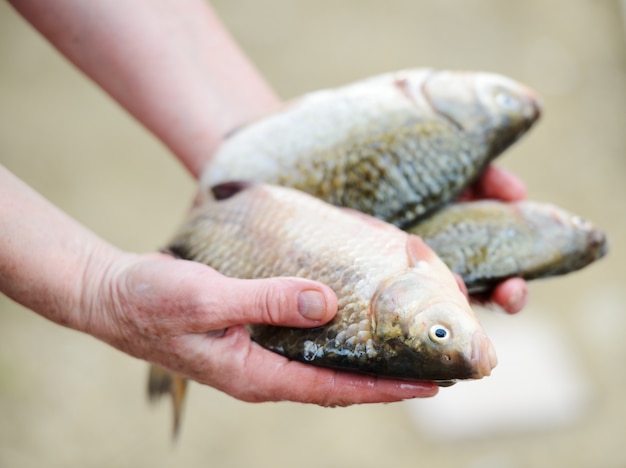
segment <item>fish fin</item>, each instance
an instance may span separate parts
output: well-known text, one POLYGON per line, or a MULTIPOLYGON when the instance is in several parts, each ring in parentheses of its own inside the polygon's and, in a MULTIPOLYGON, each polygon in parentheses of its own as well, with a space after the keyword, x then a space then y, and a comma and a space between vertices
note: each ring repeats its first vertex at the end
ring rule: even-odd
POLYGON ((183 243, 176 243, 178 244, 173 244, 164 249, 161 249, 161 253, 163 253, 171 256, 175 259, 182 259, 186 260, 190 258, 190 253, 188 247, 183 243))
POLYGON ((173 410, 173 437, 175 440, 179 432, 183 406, 188 382, 186 378, 175 374, 163 368, 156 365, 151 365, 149 370, 148 387, 148 396, 150 401, 154 402, 165 395, 169 394, 172 398, 173 410))
POLYGON ((252 185, 254 184, 250 182, 240 181, 233 181, 221 183, 211 188, 214 197, 217 201, 228 199, 252 185))
POLYGON ((441 280, 446 276, 456 285, 461 293, 467 298, 469 298, 468 290, 461 276, 452 272, 448 266, 441 260, 437 253, 430 248, 421 238, 410 233, 407 239, 406 248, 408 260, 408 264, 410 268, 416 268, 421 262, 425 262, 437 270, 445 276, 440 276, 441 280), (445 271, 449 274, 445 275, 445 271))
POLYGON ((407 251, 409 267, 416 267, 419 262, 422 261, 432 262, 436 255, 432 250, 422 239, 409 233, 406 244, 406 251, 407 251))
POLYGON ((456 281, 460 291, 462 292, 465 297, 469 300, 469 295, 470 293, 467 286, 464 281, 462 277, 458 274, 453 272, 453 275, 456 281))
POLYGON ((184 259, 184 256, 180 254, 181 253, 177 251, 176 247, 170 247, 172 246, 168 247, 167 247, 159 249, 159 252, 163 254, 169 255, 175 258, 176 259, 184 259))

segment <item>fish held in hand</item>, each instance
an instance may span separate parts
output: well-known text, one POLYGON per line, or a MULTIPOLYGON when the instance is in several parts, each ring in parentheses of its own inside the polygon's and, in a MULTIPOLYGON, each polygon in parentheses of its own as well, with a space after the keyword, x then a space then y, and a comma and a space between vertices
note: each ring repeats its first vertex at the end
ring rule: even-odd
POLYGON ((349 207, 402 227, 415 223, 460 194, 484 169, 489 162, 525 133, 540 116, 541 107, 534 91, 508 78, 491 73, 442 71, 418 69, 384 74, 338 88, 310 93, 284 109, 238 130, 223 143, 202 176, 201 185, 204 189, 233 180, 252 180, 295 188, 335 205, 349 207))
POLYGON ((179 257, 204 263, 227 276, 248 279, 281 276, 306 277, 329 285, 337 293, 339 309, 336 317, 325 326, 305 329, 257 324, 249 326, 251 337, 262 346, 292 359, 320 366, 404 379, 446 382, 462 379, 477 379, 489 375, 496 362, 494 349, 475 316, 452 274, 431 249, 418 238, 368 216, 354 214, 329 205, 301 192, 287 188, 257 184, 240 186, 231 185, 216 190, 222 200, 207 201, 194 208, 189 217, 170 244, 169 250, 179 257))
POLYGON ((528 280, 564 274, 581 269, 605 255, 608 249, 605 234, 578 216, 550 204, 527 201, 508 203, 489 200, 450 204, 408 231, 419 236, 440 256, 450 269, 462 277, 470 293, 482 292, 511 277, 518 276, 528 280))

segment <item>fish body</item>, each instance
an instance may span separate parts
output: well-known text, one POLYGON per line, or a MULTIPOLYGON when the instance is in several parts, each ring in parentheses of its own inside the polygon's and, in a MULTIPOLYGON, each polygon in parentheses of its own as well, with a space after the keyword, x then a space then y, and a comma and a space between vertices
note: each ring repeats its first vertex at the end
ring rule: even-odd
POLYGON ((249 326, 252 338, 265 347, 289 358, 316 365, 411 380, 449 381, 459 379, 475 379, 488 375, 496 362, 494 350, 450 271, 420 239, 368 216, 356 215, 332 206, 294 189, 259 184, 249 186, 222 200, 206 202, 196 207, 170 244, 169 250, 179 257, 204 263, 227 276, 246 279, 279 276, 305 277, 328 284, 338 296, 338 314, 328 325, 309 329, 256 325, 249 326))
POLYGON ((590 223, 567 211, 550 204, 527 201, 508 203, 490 200, 450 204, 412 228, 408 231, 419 236, 431 247, 451 270, 462 277, 470 293, 480 292, 491 288, 505 279, 516 276, 529 280, 563 274, 580 269, 605 255, 607 248, 606 236, 590 223))
POLYGON ((412 225, 458 195, 470 183, 475 180, 489 162, 515 141, 540 117, 540 106, 534 91, 508 78, 490 73, 440 71, 417 69, 384 74, 335 89, 323 90, 308 94, 284 109, 238 130, 221 145, 201 179, 201 186, 206 189, 223 182, 250 180, 291 187, 311 194, 331 204, 350 207, 401 227, 412 225))

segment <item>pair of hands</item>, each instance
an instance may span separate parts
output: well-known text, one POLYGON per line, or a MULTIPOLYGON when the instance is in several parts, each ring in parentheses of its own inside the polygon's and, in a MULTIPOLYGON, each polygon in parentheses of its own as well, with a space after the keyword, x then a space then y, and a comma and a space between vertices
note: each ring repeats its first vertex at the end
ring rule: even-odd
MULTIPOLYGON (((251 342, 244 327, 248 322, 292 326, 318 326, 330 320, 336 314, 336 299, 329 287, 303 279, 283 278, 240 280, 226 278, 206 266, 158 254, 140 255, 121 253, 73 221, 0 168, 0 212, 5 223, 0 233, 0 290, 12 298, 54 322, 89 333, 134 356, 157 363, 173 371, 247 401, 290 400, 329 405, 392 401, 435 395, 437 388, 433 383, 410 383, 337 372, 292 362, 251 342), (318 296, 300 293, 316 291, 318 296)), ((280 100, 233 40, 205 0, 137 0, 131 3, 71 0, 9 0, 13 7, 64 55, 165 144, 196 178, 227 131, 279 107, 280 100)), ((492 167, 466 196, 511 200, 525 197, 525 190, 519 179, 492 167)), ((499 285, 490 298, 511 313, 522 309, 525 299, 525 282, 514 278, 499 285)))
MULTIPOLYGON (((264 323, 283 326, 310 327, 322 325, 333 318, 337 309, 337 300, 332 290, 324 285, 308 280, 295 278, 275 278, 256 280, 244 280, 227 278, 207 266, 161 254, 135 255, 121 253, 107 262, 90 262, 96 270, 86 276, 97 279, 86 286, 84 307, 87 311, 88 325, 85 330, 129 354, 161 365, 175 372, 223 391, 239 399, 252 402, 286 400, 330 406, 372 402, 388 402, 417 397, 428 397, 437 393, 437 386, 429 382, 405 382, 359 375, 319 368, 292 361, 262 348, 251 340, 245 328, 247 323, 264 323)), ((500 169, 490 167, 479 182, 465 194, 465 198, 494 198, 513 200, 525 197, 525 188, 517 178, 500 169)), ((514 278, 500 284, 487 299, 513 314, 525 305, 526 287, 524 280, 514 278)))

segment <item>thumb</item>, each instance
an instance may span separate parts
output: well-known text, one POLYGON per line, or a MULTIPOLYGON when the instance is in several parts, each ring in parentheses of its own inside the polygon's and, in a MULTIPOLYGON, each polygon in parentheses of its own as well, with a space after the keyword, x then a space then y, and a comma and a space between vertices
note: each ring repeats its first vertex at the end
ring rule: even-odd
POLYGON ((231 326, 258 323, 299 327, 313 327, 322 325, 332 319, 337 311, 337 298, 331 287, 305 278, 281 277, 262 279, 238 279, 227 277, 207 266, 199 263, 167 257, 161 257, 157 260, 141 262, 138 271, 134 271, 132 284, 150 285, 150 295, 144 287, 130 287, 139 293, 142 301, 148 300, 151 304, 143 304, 142 310, 169 310, 161 314, 159 321, 171 330, 176 329, 183 332, 199 333, 226 328, 231 326))
POLYGON ((333 318, 337 311, 337 299, 335 293, 326 285, 307 279, 287 277, 248 280, 234 279, 222 276, 221 287, 219 291, 225 306, 220 318, 221 326, 224 327, 241 324, 260 323, 275 325, 299 327, 309 327, 320 326, 333 318))

